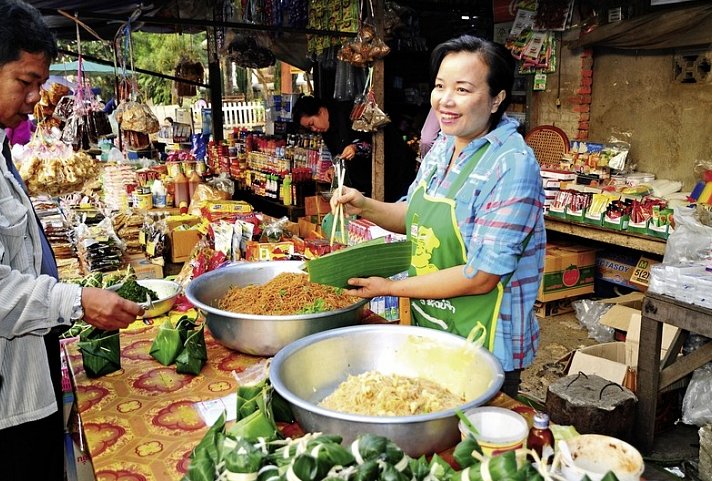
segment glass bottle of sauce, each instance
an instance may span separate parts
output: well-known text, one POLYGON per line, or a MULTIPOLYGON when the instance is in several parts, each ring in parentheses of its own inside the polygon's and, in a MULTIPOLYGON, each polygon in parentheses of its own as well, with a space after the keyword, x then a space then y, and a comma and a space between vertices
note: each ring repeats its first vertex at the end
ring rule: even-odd
POLYGON ((553 453, 554 445, 554 437, 549 425, 549 417, 546 413, 540 412, 536 412, 533 419, 533 425, 529 432, 527 440, 527 447, 536 452, 539 456, 541 458, 553 453))

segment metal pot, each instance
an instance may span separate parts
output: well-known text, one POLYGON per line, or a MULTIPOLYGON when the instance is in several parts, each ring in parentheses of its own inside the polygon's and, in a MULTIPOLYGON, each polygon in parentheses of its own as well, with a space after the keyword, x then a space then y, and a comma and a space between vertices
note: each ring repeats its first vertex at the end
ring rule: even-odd
POLYGON ((307 432, 319 432, 342 435, 344 443, 349 443, 362 433, 371 433, 384 436, 392 440, 408 454, 415 457, 442 451, 457 444, 460 438, 455 408, 422 415, 385 417, 349 414, 320 407, 319 403, 350 375, 357 375, 369 371, 423 378, 436 382, 455 393, 463 393, 467 402, 458 408, 463 411, 484 404, 498 392, 505 378, 500 363, 491 353, 459 336, 445 332, 421 327, 392 325, 364 325, 331 330, 303 338, 281 349, 270 364, 270 380, 276 391, 289 402, 300 426, 307 432))
POLYGON ((253 355, 271 356, 288 344, 305 336, 330 329, 358 324, 363 317, 367 300, 363 299, 346 308, 319 313, 286 315, 260 315, 230 312, 216 307, 217 301, 225 295, 231 286, 243 287, 253 284, 264 284, 283 272, 301 272, 302 261, 267 261, 238 263, 206 273, 191 281, 186 290, 186 297, 204 313, 208 327, 215 339, 226 347, 253 355))

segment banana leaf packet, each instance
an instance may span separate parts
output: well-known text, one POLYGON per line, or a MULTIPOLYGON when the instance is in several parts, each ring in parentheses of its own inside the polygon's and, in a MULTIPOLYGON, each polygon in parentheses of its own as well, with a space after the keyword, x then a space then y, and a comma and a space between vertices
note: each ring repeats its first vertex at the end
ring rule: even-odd
POLYGON ((80 340, 77 344, 78 348, 82 355, 83 365, 85 371, 88 377, 94 378, 103 376, 121 369, 120 350, 120 339, 118 330, 105 331, 92 326, 89 326, 79 333, 80 340))
POLYGON ((187 316, 182 316, 174 326, 170 319, 166 319, 160 327, 156 336, 151 346, 149 354, 160 363, 165 366, 173 364, 184 349, 184 345, 190 332, 196 327, 196 323, 187 316))
POLYGON ((180 373, 198 375, 202 369, 207 360, 207 351, 204 334, 205 324, 203 323, 198 328, 188 332, 186 339, 183 345, 183 349, 175 360, 176 366, 176 372, 180 373))

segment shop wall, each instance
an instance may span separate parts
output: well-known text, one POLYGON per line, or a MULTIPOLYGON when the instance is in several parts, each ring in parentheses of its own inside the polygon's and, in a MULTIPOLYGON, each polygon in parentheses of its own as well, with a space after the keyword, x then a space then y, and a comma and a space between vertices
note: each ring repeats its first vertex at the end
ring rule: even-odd
MULTIPOLYGON (((572 50, 564 46, 561 51, 561 82, 557 73, 549 75, 546 91, 533 93, 531 126, 550 124, 560 127, 573 139, 586 137, 591 141, 606 141, 612 138, 628 141, 631 145, 630 158, 637 166, 636 170, 655 173, 658 178, 681 180, 685 190, 691 189, 696 179, 693 169, 696 160, 712 160, 712 122, 709 114, 712 110, 712 74, 708 74, 704 82, 683 84, 675 81, 673 72, 674 52, 644 51, 629 51, 594 48, 589 59, 585 50, 572 50), (593 73, 590 99, 582 89, 582 73, 591 64, 593 73), (561 101, 561 107, 556 107, 557 96, 561 101)), ((568 36, 577 36, 579 32, 573 31, 564 35, 564 43, 568 36)))

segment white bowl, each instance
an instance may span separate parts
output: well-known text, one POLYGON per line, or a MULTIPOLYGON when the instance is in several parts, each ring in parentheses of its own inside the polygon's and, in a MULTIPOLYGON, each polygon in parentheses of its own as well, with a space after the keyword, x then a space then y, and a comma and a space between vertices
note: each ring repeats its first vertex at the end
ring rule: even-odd
POLYGON ((644 470, 644 463, 641 454, 631 445, 614 437, 594 434, 585 434, 566 441, 570 452, 570 457, 562 456, 561 473, 567 481, 580 481, 584 476, 588 476, 591 481, 600 481, 607 472, 612 471, 620 481, 639 481, 644 470))
MULTIPOLYGON (((171 310, 176 301, 178 295, 181 291, 181 286, 175 282, 169 280, 159 279, 143 279, 135 281, 140 285, 152 290, 157 294, 158 298, 150 303, 147 302, 139 303, 144 309, 144 313, 143 318, 153 318, 164 314, 171 310)), ((122 283, 107 288, 110 290, 116 291, 124 284, 122 283)))

